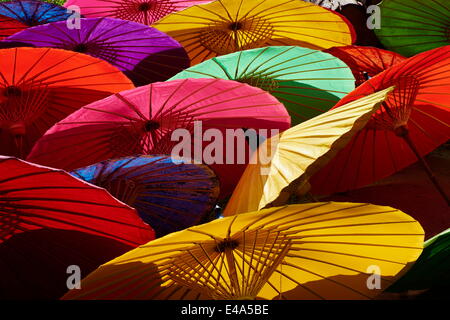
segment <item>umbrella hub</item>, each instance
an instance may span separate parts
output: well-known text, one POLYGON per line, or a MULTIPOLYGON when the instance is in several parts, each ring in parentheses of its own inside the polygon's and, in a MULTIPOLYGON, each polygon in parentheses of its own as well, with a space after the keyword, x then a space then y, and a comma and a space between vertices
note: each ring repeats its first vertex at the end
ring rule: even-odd
POLYGON ((118 18, 124 20, 138 21, 144 24, 148 25, 152 24, 165 16, 170 13, 177 10, 172 0, 151 0, 147 1, 137 0, 130 0, 128 1, 121 1, 113 15, 118 18))
POLYGON ((277 80, 265 75, 253 75, 249 74, 251 75, 245 75, 242 77, 236 80, 242 83, 246 83, 252 86, 260 88, 266 91, 271 92, 275 91, 279 86, 279 84, 277 80))
POLYGON ((4 88, 2 94, 2 89, 0 89, 0 96, 2 95, 7 99, 0 99, 0 120, 4 120, 5 123, 16 125, 18 123, 21 125, 33 123, 44 113, 48 105, 48 99, 50 91, 46 85, 42 84, 33 83, 26 86, 20 86, 12 85, 4 88))
POLYGON ((398 135, 404 135, 406 129, 410 118, 412 110, 418 95, 420 87, 420 82, 414 75, 406 75, 400 77, 388 85, 396 88, 391 92, 386 100, 382 104, 380 110, 378 110, 372 118, 368 125, 374 129, 394 131, 398 135))
POLYGON ((227 238, 218 243, 215 249, 216 252, 222 253, 226 251, 227 250, 232 250, 236 249, 239 245, 239 241, 235 239, 227 238))
MULTIPOLYGON (((274 228, 241 231, 225 238, 217 238, 205 243, 198 244, 187 252, 171 259, 169 270, 169 277, 175 282, 208 296, 213 299, 224 300, 252 300, 256 298, 269 279, 281 266, 284 259, 291 247, 291 242, 290 238, 274 228), (189 264, 185 261, 193 261, 192 257, 200 263, 189 264)), ((275 286, 277 281, 273 281, 275 286)))
POLYGON ((9 86, 4 89, 4 96, 7 97, 19 97, 22 95, 22 91, 19 87, 12 85, 13 86, 9 86))
POLYGON ((208 49, 214 52, 222 55, 232 53, 240 50, 244 50, 256 48, 264 46, 273 35, 274 29, 271 23, 265 19, 260 17, 249 17, 234 21, 219 21, 212 23, 200 33, 199 38, 202 45, 208 49))
POLYGON ((7 204, 3 204, 2 197, 0 194, 0 227, 1 225, 0 232, 0 243, 8 239, 15 234, 21 221, 19 215, 15 213, 15 209, 7 204))
POLYGON ((85 43, 79 43, 81 44, 77 44, 72 50, 79 53, 85 53, 89 51, 89 45, 85 43))
POLYGON ((145 132, 149 132, 154 131, 160 129, 161 125, 158 121, 153 120, 149 120, 145 122, 143 128, 145 132))

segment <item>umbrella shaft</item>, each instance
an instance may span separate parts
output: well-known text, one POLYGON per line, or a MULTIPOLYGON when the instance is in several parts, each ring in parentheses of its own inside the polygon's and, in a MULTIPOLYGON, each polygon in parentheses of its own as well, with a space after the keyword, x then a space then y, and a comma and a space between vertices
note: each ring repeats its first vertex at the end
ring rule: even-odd
POLYGON ((450 206, 450 200, 447 195, 442 186, 437 179, 432 170, 426 161, 420 154, 417 149, 414 143, 411 139, 409 135, 410 134, 406 134, 402 136, 405 141, 416 156, 429 177, 431 181, 435 187, 442 196, 447 203, 448 206, 450 206))

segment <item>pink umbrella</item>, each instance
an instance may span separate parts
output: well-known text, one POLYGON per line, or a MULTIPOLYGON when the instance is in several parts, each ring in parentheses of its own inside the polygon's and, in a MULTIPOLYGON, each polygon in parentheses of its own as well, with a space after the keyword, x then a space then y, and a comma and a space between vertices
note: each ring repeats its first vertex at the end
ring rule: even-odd
POLYGON ((245 167, 250 151, 246 152, 244 161, 235 152, 246 147, 233 142, 234 146, 226 139, 232 134, 242 137, 244 130, 254 129, 258 135, 268 137, 275 133, 271 129, 282 131, 290 128, 290 118, 284 106, 270 94, 258 88, 230 80, 214 79, 184 79, 157 83, 116 94, 82 108, 54 126, 38 142, 28 158, 30 161, 68 170, 72 170, 108 159, 140 154, 171 154, 174 149, 178 150, 182 141, 191 146, 191 154, 176 151, 175 155, 194 158, 212 166, 221 183, 222 197, 232 192, 245 167), (222 142, 206 135, 214 132, 219 132, 222 142), (209 153, 215 142, 220 146, 216 151, 209 153), (226 129, 244 129, 237 132, 233 130, 225 137, 226 129), (210 154, 218 157, 213 159, 204 157, 210 154), (234 160, 229 158, 234 151, 234 160), (184 133, 188 138, 180 138, 184 133), (174 139, 173 134, 180 135, 174 139))
POLYGON ((110 17, 142 23, 148 25, 150 25, 169 14, 173 12, 176 12, 195 5, 211 2, 213 0, 196 0, 192 1, 176 0, 69 0, 65 3, 65 7, 69 7, 74 5, 81 8, 81 14, 86 17, 110 17))

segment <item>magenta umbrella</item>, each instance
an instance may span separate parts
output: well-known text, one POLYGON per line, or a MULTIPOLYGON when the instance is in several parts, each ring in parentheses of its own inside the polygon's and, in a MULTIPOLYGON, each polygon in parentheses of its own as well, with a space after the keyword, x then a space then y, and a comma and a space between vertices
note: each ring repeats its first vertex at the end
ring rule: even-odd
POLYGON ((244 147, 236 141, 233 146, 223 135, 227 129, 233 130, 227 137, 235 133, 244 144, 246 141, 242 134, 246 129, 254 129, 260 136, 270 136, 277 132, 270 129, 284 131, 290 127, 290 117, 283 104, 267 92, 249 85, 229 80, 215 79, 185 79, 156 83, 119 93, 84 107, 51 128, 37 143, 28 159, 38 163, 71 170, 112 158, 116 158, 139 154, 173 154, 192 158, 210 165, 220 179, 222 196, 231 193, 245 168, 245 159, 241 162, 235 151, 244 147), (182 144, 186 146, 190 143, 194 144, 188 154, 174 150, 182 144), (207 133, 220 134, 207 137, 207 133), (232 151, 236 155, 230 160, 232 151), (209 158, 209 154, 217 157, 209 158))
POLYGON ((189 59, 185 50, 178 42, 159 30, 138 23, 109 18, 81 19, 80 29, 68 29, 65 21, 51 23, 30 28, 10 36, 5 40, 28 44, 35 47, 48 47, 69 50, 90 55, 108 62, 120 69, 133 81, 136 86, 140 86, 154 82, 167 80, 190 65, 189 59))
POLYGON ((86 17, 110 17, 133 21, 145 24, 150 25, 169 14, 173 12, 176 12, 195 5, 211 2, 213 0, 195 0, 191 1, 179 0, 68 0, 65 4, 66 8, 74 5, 81 8, 81 14, 86 17))

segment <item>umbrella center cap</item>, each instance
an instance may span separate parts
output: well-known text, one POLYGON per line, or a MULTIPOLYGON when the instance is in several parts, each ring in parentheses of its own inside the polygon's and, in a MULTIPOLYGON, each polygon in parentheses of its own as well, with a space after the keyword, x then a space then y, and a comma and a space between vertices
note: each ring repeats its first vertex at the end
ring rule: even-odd
POLYGON ((19 87, 15 86, 10 86, 6 87, 4 92, 4 96, 8 97, 12 97, 13 96, 18 97, 22 95, 22 91, 19 87))
POLYGON ((160 128, 160 123, 156 121, 152 120, 148 120, 144 125, 144 131, 146 132, 150 132, 156 130, 160 128))
POLYGON ((138 11, 144 12, 147 11, 151 10, 153 6, 152 3, 140 3, 138 6, 138 11))
POLYGON ((86 53, 89 49, 88 45, 83 43, 81 43, 77 45, 73 48, 73 51, 80 53, 86 53))
POLYGON ((216 252, 224 253, 226 250, 232 250, 236 249, 239 245, 239 243, 237 240, 233 239, 227 238, 217 244, 216 249, 215 247, 216 252))
POLYGON ((230 22, 229 29, 235 31, 243 29, 243 24, 240 22, 232 22, 231 24, 230 22))

